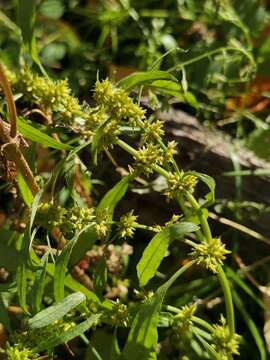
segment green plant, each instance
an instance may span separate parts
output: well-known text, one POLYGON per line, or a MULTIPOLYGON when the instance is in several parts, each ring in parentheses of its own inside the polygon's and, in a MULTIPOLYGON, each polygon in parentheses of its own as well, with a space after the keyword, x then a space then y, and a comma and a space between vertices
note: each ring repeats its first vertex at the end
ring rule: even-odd
MULTIPOLYGON (((119 326, 130 330, 124 349, 118 350, 119 358, 134 359, 139 355, 143 358, 156 358, 159 318, 177 322, 177 334, 182 328, 195 336, 209 354, 218 358, 231 359, 238 349, 231 292, 222 264, 227 253, 219 238, 213 238, 208 222, 206 206, 213 201, 215 184, 212 178, 204 174, 180 170, 173 157, 175 143, 167 147, 162 138, 162 122, 149 122, 143 109, 131 99, 123 88, 117 88, 107 80, 97 81, 94 91, 95 107, 83 109, 78 102, 75 110, 69 110, 70 120, 64 115, 71 100, 63 103, 65 92, 58 98, 43 105, 42 99, 49 100, 47 92, 54 93, 59 84, 31 75, 32 83, 31 90, 24 94, 23 101, 30 104, 37 104, 45 114, 61 112, 62 122, 66 127, 76 128, 76 132, 82 136, 80 145, 73 147, 68 156, 60 160, 47 183, 40 189, 29 167, 25 174, 26 161, 13 139, 16 138, 16 118, 13 114, 14 105, 6 77, 1 67, 1 82, 7 101, 11 126, 0 120, 3 148, 12 147, 12 152, 2 151, 6 161, 12 161, 24 180, 18 185, 23 199, 29 198, 30 214, 24 235, 16 235, 14 239, 19 256, 16 279, 19 305, 29 318, 23 333, 19 332, 14 339, 15 347, 9 347, 7 353, 22 351, 21 355, 7 355, 23 357, 26 349, 38 353, 52 354, 56 346, 80 335, 87 342, 83 333, 94 325, 98 328, 108 326, 116 331, 119 326), (103 296, 109 277, 113 276, 108 255, 113 243, 125 238, 135 238, 137 228, 144 227, 157 233, 146 247, 137 265, 137 275, 142 290, 154 276, 171 243, 178 239, 193 247, 192 258, 147 299, 130 304, 105 300, 103 296), (58 196, 54 189, 62 184, 59 179, 66 163, 75 158, 79 159, 79 152, 90 144, 93 161, 97 164, 101 153, 117 146, 132 156, 128 172, 95 206, 87 207, 82 198, 71 189, 71 204, 60 205, 58 196), (197 326, 193 329, 193 315, 182 316, 187 312, 185 306, 173 321, 169 311, 160 313, 167 291, 177 279, 195 264, 216 273, 224 294, 228 327, 223 319, 224 339, 219 327, 214 328, 202 319, 196 319, 197 323, 205 328, 208 334, 201 333, 197 326), (177 201, 182 211, 182 218, 175 214, 171 221, 162 227, 147 227, 137 222, 132 210, 117 221, 114 214, 115 207, 125 195, 130 184, 140 177, 154 176, 155 172, 167 180, 166 196, 177 201), (85 254, 86 250, 94 249, 96 244, 103 249, 94 274, 93 292, 89 290, 70 276, 72 258, 76 259, 75 265, 85 254), (122 128, 139 129, 140 136, 137 141, 138 150, 121 139, 122 128), (199 205, 193 195, 196 183, 201 180, 210 188, 204 205, 199 205), (40 260, 34 249, 38 245, 50 240, 51 233, 55 239, 57 250, 48 242, 48 250, 40 260), (51 290, 45 295, 58 303, 42 310, 45 288, 51 290), (74 303, 68 292, 78 290, 74 303), (43 200, 52 185, 51 199, 43 200), (194 233, 198 242, 187 240, 194 233), (77 113, 85 120, 77 124, 77 113), (34 300, 33 307, 28 307, 30 297, 34 300), (223 346, 227 348, 219 355, 219 348, 223 346), (215 337, 219 337, 219 344, 215 346, 215 337), (232 347, 227 339, 232 339, 232 347)), ((146 81, 152 82, 150 74, 154 77, 169 76, 160 72, 145 73, 146 81)), ((14 82, 15 87, 20 86, 25 76, 23 71, 14 82)), ((133 87, 142 79, 142 75, 133 76, 133 87)), ((122 87, 126 86, 131 78, 127 78, 122 87)))

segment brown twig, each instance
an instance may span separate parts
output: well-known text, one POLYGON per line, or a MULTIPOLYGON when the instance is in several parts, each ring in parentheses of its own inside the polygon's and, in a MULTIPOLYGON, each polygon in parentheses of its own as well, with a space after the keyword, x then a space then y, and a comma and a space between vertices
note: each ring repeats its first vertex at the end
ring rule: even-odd
POLYGON ((6 76, 5 71, 3 66, 0 61, 0 84, 3 90, 5 96, 9 114, 10 130, 10 136, 11 138, 15 138, 17 134, 17 113, 15 104, 12 93, 10 84, 6 76))

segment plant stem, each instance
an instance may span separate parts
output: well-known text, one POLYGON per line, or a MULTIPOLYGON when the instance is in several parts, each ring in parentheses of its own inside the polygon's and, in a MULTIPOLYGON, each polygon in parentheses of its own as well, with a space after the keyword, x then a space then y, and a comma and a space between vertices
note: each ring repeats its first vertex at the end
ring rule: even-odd
POLYGON ((219 265, 217 275, 224 294, 224 295, 226 310, 228 324, 230 331, 231 337, 235 332, 235 326, 234 309, 231 291, 229 285, 227 278, 224 272, 222 267, 219 265))
POLYGON ((16 108, 13 97, 10 85, 5 73, 4 67, 3 66, 0 61, 0 83, 3 90, 5 96, 9 114, 10 130, 10 136, 15 139, 17 132, 17 113, 16 108))
MULTIPOLYGON (((225 302, 228 325, 230 330, 231 336, 235 333, 234 312, 232 297, 230 289, 227 278, 221 266, 218 266, 218 271, 217 276, 223 291, 225 302)), ((198 213, 198 215, 204 236, 206 241, 210 242, 212 240, 212 236, 211 232, 206 216, 202 212, 199 204, 193 196, 192 194, 186 192, 185 196, 188 201, 193 209, 198 213)), ((123 149, 132 155, 136 157, 138 151, 123 141, 118 138, 117 144, 123 149)), ((166 178, 170 177, 169 176, 169 172, 157 165, 154 165, 153 168, 155 171, 166 178)))
MULTIPOLYGON (((209 323, 202 319, 196 316, 192 316, 192 321, 202 326, 206 329, 212 333, 214 330, 214 329, 209 323)), ((168 311, 178 314, 178 313, 182 310, 178 308, 170 305, 165 305, 164 308, 165 309, 168 311)))

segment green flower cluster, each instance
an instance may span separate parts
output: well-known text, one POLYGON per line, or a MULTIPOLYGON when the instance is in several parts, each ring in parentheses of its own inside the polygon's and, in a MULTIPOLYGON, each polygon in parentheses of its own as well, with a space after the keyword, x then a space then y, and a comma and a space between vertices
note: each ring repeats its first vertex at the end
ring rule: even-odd
POLYGON ((239 355, 239 344, 241 337, 240 335, 236 334, 231 335, 230 331, 227 325, 226 326, 226 321, 224 317, 222 315, 221 320, 221 324, 213 325, 214 329, 213 333, 212 334, 212 340, 214 349, 217 351, 220 356, 222 360, 231 360, 233 359, 233 355, 239 355))
POLYGON ((99 238, 102 238, 106 236, 109 230, 108 215, 106 211, 97 213, 94 208, 79 208, 81 207, 64 208, 58 205, 50 203, 41 203, 38 208, 35 221, 42 226, 47 229, 51 230, 56 227, 59 228, 65 237, 70 238, 75 235, 75 233, 82 230, 88 226, 93 225, 96 231, 99 238))
POLYGON ((161 139, 164 134, 163 125, 163 121, 159 120, 157 120, 151 123, 147 121, 144 121, 143 125, 143 131, 141 139, 142 143, 146 143, 146 144, 150 142, 155 142, 161 140, 161 139))
POLYGON ((133 166, 135 170, 139 173, 142 172, 148 175, 152 173, 153 173, 155 165, 162 165, 164 159, 163 155, 163 151, 159 146, 152 143, 147 144, 149 145, 145 145, 140 148, 137 152, 137 153, 134 157, 135 162, 133 166))
POLYGON ((97 81, 95 86, 94 93, 94 98, 97 104, 105 109, 110 116, 114 119, 119 121, 123 120, 127 120, 132 127, 140 126, 141 122, 145 115, 145 111, 132 101, 132 100, 124 90, 115 88, 110 81, 107 79, 102 81, 97 81))
POLYGON ((196 305, 192 304, 193 305, 186 305, 181 308, 178 314, 175 315, 173 319, 173 323, 172 325, 174 333, 177 337, 182 338, 184 334, 186 334, 190 329, 193 323, 192 318, 194 314, 196 311, 196 305))
POLYGON ((121 217, 117 225, 119 236, 123 238, 128 237, 132 237, 134 233, 136 221, 138 217, 135 215, 133 215, 133 210, 131 210, 131 211, 121 217))
POLYGON ((43 77, 33 73, 29 68, 25 67, 17 75, 15 80, 13 80, 13 86, 15 91, 23 93, 24 100, 39 106, 41 110, 45 112, 46 114, 57 113, 59 121, 66 125, 73 125, 75 118, 84 116, 82 108, 77 98, 71 95, 71 91, 66 80, 53 81, 52 79, 43 77))
POLYGON ((129 323, 129 314, 128 307, 124 304, 119 301, 119 299, 117 299, 112 308, 110 315, 110 321, 114 327, 115 326, 127 327, 129 323))
POLYGON ((189 240, 186 240, 186 243, 192 246, 193 250, 190 254, 196 261, 197 264, 202 266, 214 273, 218 273, 218 266, 223 264, 223 262, 225 259, 226 255, 230 253, 230 251, 226 249, 224 244, 222 244, 221 239, 218 237, 212 238, 209 242, 205 240, 200 243, 195 243, 189 240))
POLYGON ((32 349, 29 348, 24 346, 23 344, 19 343, 12 346, 7 342, 5 351, 4 352, 8 360, 36 360, 40 358, 39 354, 35 353, 32 349))
POLYGON ((179 174, 175 172, 170 174, 169 178, 167 179, 168 187, 165 192, 165 195, 169 198, 167 199, 171 199, 178 195, 186 193, 193 193, 193 192, 198 181, 197 177, 191 173, 182 171, 179 174))

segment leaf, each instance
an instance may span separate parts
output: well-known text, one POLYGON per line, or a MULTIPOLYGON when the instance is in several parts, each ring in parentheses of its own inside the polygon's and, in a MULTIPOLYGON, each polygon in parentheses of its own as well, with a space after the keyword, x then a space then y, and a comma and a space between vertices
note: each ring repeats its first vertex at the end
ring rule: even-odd
POLYGON ((27 47, 34 61, 38 66, 43 75, 48 76, 40 61, 38 55, 34 33, 35 22, 36 14, 36 0, 18 0, 17 12, 18 16, 18 24, 22 32, 23 42, 27 47))
POLYGON ((19 28, 4 12, 0 10, 0 23, 13 32, 16 36, 20 36, 21 34, 21 32, 19 28))
POLYGON ((64 144, 58 141, 57 141, 50 136, 42 132, 24 120, 23 118, 19 117, 17 120, 19 132, 26 138, 30 140, 38 143, 44 146, 59 150, 72 150, 72 148, 70 145, 64 144))
POLYGON ((195 330, 197 329, 193 329, 193 331, 196 336, 202 344, 209 355, 211 359, 216 360, 222 360, 218 353, 215 350, 207 341, 203 339, 203 337, 195 330))
POLYGON ((155 235, 145 249, 141 258, 137 266, 137 273, 139 281, 140 287, 145 286, 149 281, 155 274, 161 262, 165 256, 169 245, 172 240, 179 239, 183 238, 187 233, 193 232, 198 230, 200 228, 198 226, 192 223, 188 222, 183 222, 176 224, 172 225, 166 228, 155 235))
POLYGON ((63 343, 65 343, 80 335, 81 335, 90 328, 97 323, 101 316, 101 314, 96 314, 91 316, 86 320, 78 325, 72 328, 61 334, 52 336, 50 337, 46 340, 40 343, 36 349, 36 352, 40 352, 46 350, 51 349, 63 343))
POLYGON ((107 268, 106 259, 104 255, 98 262, 95 274, 94 288, 95 292, 98 296, 101 296, 103 291, 105 288, 107 284, 107 268))
POLYGON ((68 266, 69 269, 73 268, 83 257, 85 255, 87 251, 91 249, 94 244, 97 240, 97 236, 96 231, 92 228, 90 228, 81 234, 80 234, 72 249, 68 266))
POLYGON ((23 177, 19 172, 17 175, 17 182, 20 192, 25 203, 30 209, 32 204, 34 198, 32 193, 30 189, 25 181, 23 177))
MULTIPOLYGON (((92 302, 97 305, 101 304, 99 299, 95 294, 73 278, 69 273, 65 278, 65 282, 64 283, 66 288, 74 292, 80 292, 84 294, 88 300, 92 302)), ((54 278, 55 266, 53 263, 48 263, 46 269, 46 271, 50 277, 54 278)), ((40 260, 37 256, 34 251, 31 250, 30 253, 31 260, 34 264, 39 265, 40 265, 40 260)))
POLYGON ((208 201, 204 204, 204 206, 213 204, 215 201, 215 185, 216 187, 215 181, 211 176, 201 173, 193 171, 191 173, 195 175, 197 177, 203 182, 204 182, 209 189, 210 191, 209 193, 205 195, 205 199, 208 201))
POLYGON ((263 302, 261 300, 252 290, 247 284, 246 282, 242 280, 240 276, 229 267, 226 267, 226 273, 228 276, 228 278, 232 279, 235 283, 236 284, 259 305, 262 309, 266 310, 266 309, 263 302))
POLYGON ((168 80, 177 81, 177 79, 169 73, 165 71, 156 70, 156 71, 139 72, 135 72, 122 79, 118 82, 117 86, 124 88, 126 90, 130 90, 143 85, 150 84, 154 81, 159 80, 168 80))
POLYGON ((128 189, 129 181, 131 178, 130 174, 122 178, 115 186, 106 193, 100 202, 97 207, 97 211, 100 212, 104 211, 104 210, 108 211, 110 219, 112 220, 114 210, 119 201, 122 199, 128 189))
POLYGON ((191 261, 180 269, 165 283, 161 286, 149 300, 142 305, 132 321, 131 327, 126 344, 125 345, 121 359, 130 360, 146 359, 153 360, 157 359, 156 351, 158 336, 157 329, 159 318, 159 313, 165 296, 167 291, 177 278, 181 275, 193 265, 195 261, 191 261))
POLYGON ((41 268, 35 271, 35 280, 32 291, 32 304, 34 314, 39 312, 41 308, 42 298, 44 292, 46 275, 46 267, 48 262, 48 258, 49 252, 45 253, 41 260, 41 268))
POLYGON ((270 354, 270 289, 269 287, 261 286, 260 289, 263 293, 263 302, 265 306, 266 310, 264 315, 265 319, 263 330, 265 342, 266 342, 267 348, 268 353, 270 354))
POLYGON ((68 241, 61 253, 56 259, 55 266, 54 277, 53 281, 54 287, 54 295, 55 301, 60 301, 63 297, 64 299, 65 292, 64 290, 65 286, 65 282, 66 272, 68 264, 72 251, 73 247, 75 244, 78 238, 79 234, 77 234, 74 238, 68 241))
POLYGON ((36 11, 36 1, 34 0, 19 0, 18 3, 17 14, 18 12, 18 24, 20 27, 22 32, 23 40, 29 47, 30 49, 34 32, 34 28, 36 11))
POLYGON ((149 84, 149 87, 154 89, 158 91, 163 94, 173 96, 177 98, 182 102, 186 102, 183 92, 182 87, 180 84, 174 81, 168 80, 159 80, 152 82, 150 86, 149 84))
POLYGON ((96 130, 93 136, 91 146, 91 150, 93 162, 96 167, 97 163, 97 157, 102 140, 103 134, 103 130, 106 125, 111 121, 111 118, 107 118, 109 119, 106 119, 102 122, 101 123, 96 130))
POLYGON ((21 307, 25 314, 30 315, 30 312, 28 311, 27 298, 27 280, 26 269, 26 265, 23 260, 22 258, 21 261, 17 269, 16 277, 17 287, 17 293, 20 307, 21 307))
POLYGON ((239 312, 241 313, 244 320, 252 335, 260 353, 260 359, 262 360, 266 360, 267 358, 266 352, 265 349, 264 342, 257 327, 255 322, 253 321, 245 307, 244 303, 240 297, 234 289, 232 292, 233 299, 236 306, 239 312))
POLYGON ((27 321, 27 325, 29 329, 36 329, 44 327, 51 324, 55 321, 61 319, 65 315, 71 310, 76 307, 84 301, 86 300, 85 295, 80 292, 76 292, 66 297, 59 302, 54 304, 43 310, 27 321))

